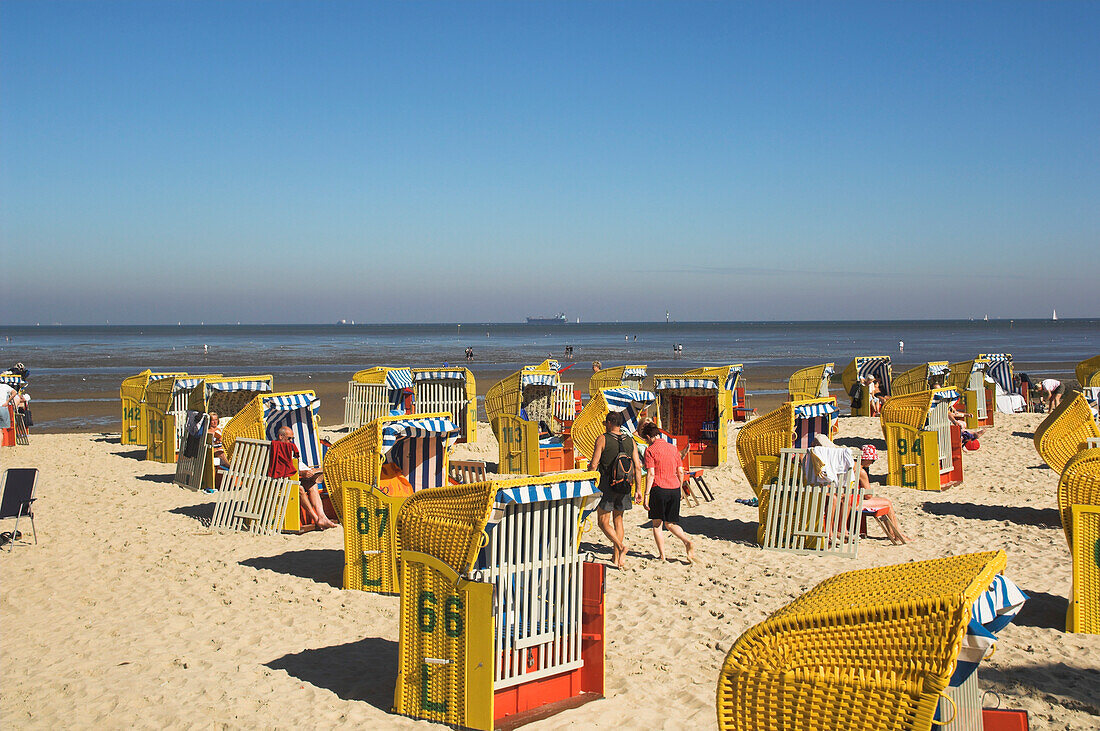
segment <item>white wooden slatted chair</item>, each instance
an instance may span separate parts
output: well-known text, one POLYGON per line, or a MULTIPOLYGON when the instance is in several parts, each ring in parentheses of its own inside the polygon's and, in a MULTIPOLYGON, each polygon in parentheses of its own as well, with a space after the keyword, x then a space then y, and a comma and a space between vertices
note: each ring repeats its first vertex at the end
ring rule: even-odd
MULTIPOLYGON (((808 458, 807 449, 782 449, 780 455, 778 480, 765 488, 768 494, 762 545, 766 549, 802 553, 826 553, 855 558, 858 550, 859 530, 862 507, 862 495, 858 487, 858 474, 855 467, 847 471, 837 482, 824 485, 808 485, 804 477, 803 460, 808 458)), ((855 465, 859 464, 857 456, 853 461, 855 465)))
POLYGON ((217 494, 211 529, 226 532, 236 531, 268 535, 276 533, 281 530, 291 493, 298 491, 298 480, 292 477, 272 478, 267 476, 271 455, 271 445, 269 441, 242 438, 236 440, 229 470, 224 476, 221 489, 217 494))
POLYGON ((449 465, 448 474, 450 478, 459 483, 464 484, 468 484, 486 481, 486 463, 483 461, 471 460, 450 460, 449 465))

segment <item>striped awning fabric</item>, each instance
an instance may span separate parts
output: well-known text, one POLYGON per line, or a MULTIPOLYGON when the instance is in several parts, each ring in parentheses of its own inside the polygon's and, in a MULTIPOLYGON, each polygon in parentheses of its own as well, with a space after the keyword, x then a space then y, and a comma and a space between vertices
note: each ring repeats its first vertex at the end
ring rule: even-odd
POLYGON ((824 371, 823 375, 823 379, 826 379, 834 374, 835 370, 833 365, 827 365, 824 371))
POLYGON ((879 381, 881 390, 884 395, 890 395, 890 356, 874 356, 872 357, 863 357, 857 360, 857 371, 859 379, 873 377, 879 381))
POLYGON ((560 363, 555 360, 551 359, 546 361, 547 365, 554 371, 560 371, 561 369, 560 363))
POLYGON ((450 370, 422 371, 413 373, 413 381, 446 380, 457 380, 466 381, 466 375, 465 370, 450 370))
POLYGON ((609 389, 603 389, 602 393, 610 411, 622 411, 630 407, 632 403, 636 402, 646 404, 653 403, 656 399, 655 393, 649 391, 623 388, 613 388, 609 389))
POLYGON ((521 386, 534 385, 541 385, 556 386, 559 381, 559 377, 557 373, 524 372, 521 376, 521 386))
POLYGON ((413 381, 411 369, 405 368, 400 368, 387 371, 385 381, 388 388, 392 390, 411 388, 413 384, 413 381))
POLYGON ((1012 356, 1007 354, 985 354, 981 357, 987 358, 990 361, 986 369, 987 375, 991 377, 1001 388, 1006 393, 1015 393, 1013 378, 1013 371, 1012 356))
POLYGON ((587 498, 584 512, 591 510, 601 494, 597 488, 595 480, 566 480, 550 483, 524 485, 498 490, 495 497, 494 507, 489 522, 489 529, 503 518, 506 506, 510 504, 524 504, 574 498, 587 498))
POLYGON ((291 394, 268 397, 263 400, 265 415, 280 411, 290 411, 312 406, 315 413, 318 410, 320 401, 310 394, 291 394))
POLYGON ((271 392, 272 388, 271 382, 267 380, 236 380, 234 381, 224 381, 206 382, 205 387, 206 397, 209 398, 212 393, 216 391, 223 391, 227 392, 240 391, 271 392))
POLYGON ((188 390, 193 388, 203 381, 203 378, 177 378, 173 386, 173 392, 177 393, 184 390, 188 390))
POLYGON ((385 423, 382 430, 382 454, 386 454, 400 439, 409 438, 437 437, 446 439, 449 445, 454 442, 460 434, 460 429, 448 419, 442 418, 412 418, 385 423))
POLYGON ((990 586, 972 605, 972 615, 960 647, 956 668, 949 683, 952 687, 956 687, 966 680, 977 668, 978 664, 986 657, 997 638, 995 634, 1011 623, 1029 597, 1023 592, 1013 582, 1002 575, 996 575, 990 586))
POLYGON ((0 382, 19 390, 26 386, 26 381, 21 376, 15 375, 0 375, 0 382))
POLYGON ((313 416, 318 412, 320 401, 309 394, 291 394, 263 398, 266 439, 277 440, 279 429, 283 426, 289 426, 293 432, 292 440, 300 451, 299 467, 314 468, 321 466, 321 450, 314 424, 313 416))
POLYGON ((928 363, 928 373, 931 375, 939 375, 945 373, 949 371, 949 366, 945 364, 939 363, 928 363))
POLYGON ((655 390, 680 389, 692 388, 707 389, 718 389, 719 386, 717 378, 664 378, 658 380, 655 385, 655 390))
POLYGON ((839 409, 833 401, 820 403, 797 405, 793 408, 796 418, 810 418, 820 416, 830 416, 839 413, 839 409))
POLYGON ((740 367, 734 367, 728 372, 725 383, 726 390, 734 390, 738 379, 743 369, 740 367))
POLYGON ((959 399, 960 395, 958 391, 953 389, 948 389, 946 390, 938 390, 934 392, 933 401, 935 403, 945 401, 955 401, 959 399))
POLYGON ((647 371, 646 367, 629 367, 624 369, 623 376, 625 378, 645 378, 647 375, 647 371))
POLYGON ((150 382, 162 380, 168 378, 174 378, 177 374, 160 374, 154 373, 149 376, 150 382))

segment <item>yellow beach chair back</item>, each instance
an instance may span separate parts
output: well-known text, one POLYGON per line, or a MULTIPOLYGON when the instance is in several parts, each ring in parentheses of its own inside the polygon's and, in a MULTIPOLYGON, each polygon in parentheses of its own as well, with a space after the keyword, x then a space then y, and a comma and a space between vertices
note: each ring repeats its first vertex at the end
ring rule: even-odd
POLYGON ((829 396, 829 380, 835 371, 835 364, 830 362, 801 369, 793 373, 788 379, 788 400, 823 398, 829 396))
POLYGON ((817 433, 825 433, 831 438, 835 433, 836 417, 839 412, 835 397, 790 400, 770 412, 749 422, 738 431, 735 448, 740 465, 757 498, 762 498, 763 486, 776 479, 781 451, 785 449, 813 446, 813 440, 817 433))
POLYGON ((986 374, 989 363, 986 359, 976 358, 976 359, 950 364, 945 385, 958 391, 962 397, 967 418, 967 427, 973 429, 994 425, 994 415, 996 408, 994 385, 986 383, 986 374))
POLYGON ((894 395, 886 401, 880 416, 880 422, 887 446, 889 484, 924 490, 941 490, 946 485, 961 481, 961 448, 954 438, 954 429, 947 415, 950 405, 959 398, 958 390, 948 388, 938 388, 901 395, 894 395))
POLYGON ((613 410, 624 414, 623 431, 631 435, 640 445, 643 441, 636 435, 639 413, 634 404, 639 404, 642 408, 650 407, 650 416, 655 416, 651 405, 656 401, 656 396, 653 392, 623 387, 618 387, 599 390, 592 394, 573 424, 571 432, 575 451, 581 456, 588 458, 592 456, 597 438, 605 432, 604 419, 613 410))
POLYGON ((207 375, 183 375, 158 379, 149 383, 146 388, 143 409, 143 419, 146 430, 146 460, 165 463, 175 463, 178 448, 182 440, 190 391, 209 377, 218 377, 222 374, 209 374, 207 375))
POLYGON ((604 368, 590 376, 588 386, 588 393, 591 398, 602 389, 621 387, 641 389, 647 374, 647 365, 627 365, 604 368))
POLYGON ((162 379, 173 378, 187 375, 183 372, 174 372, 154 373, 149 368, 140 373, 126 378, 121 382, 120 393, 122 413, 121 444, 145 446, 147 437, 143 411, 146 391, 148 384, 162 379))
POLYGON ((560 429, 560 424, 554 415, 554 402, 556 390, 560 380, 557 369, 548 367, 548 361, 536 366, 527 366, 503 379, 489 389, 485 398, 485 410, 495 435, 499 442, 498 417, 507 416, 518 416, 523 409, 531 422, 545 421, 556 434, 560 429))
POLYGON ((828 579, 744 633, 729 650, 718 678, 717 718, 720 731, 792 731, 841 728, 856 731, 930 731, 941 693, 947 689, 975 603, 1006 564, 1006 555, 1001 550, 845 572, 828 579))
POLYGON ((1091 387, 1100 387, 1100 354, 1091 358, 1081 361, 1075 368, 1075 374, 1079 384, 1082 388, 1091 387))
POLYGON ((339 440, 325 454, 324 469, 326 486, 343 528, 345 551, 344 588, 384 593, 396 593, 399 589, 397 562, 398 552, 397 516, 409 495, 391 494, 381 486, 382 471, 388 455, 396 458, 393 462, 408 482, 414 493, 447 485, 450 449, 459 431, 449 412, 380 417, 339 440))
POLYGON ((1059 481, 1057 499, 1063 527, 1072 556, 1072 587, 1066 626, 1067 631, 1100 634, 1100 561, 1096 560, 1100 544, 1100 448, 1088 448, 1080 451, 1066 463, 1059 481))
POLYGON ((894 376, 891 387, 891 396, 906 395, 944 386, 949 373, 949 365, 947 361, 936 361, 922 364, 908 370, 898 375, 894 376))
POLYGON ((1100 432, 1085 396, 1078 391, 1071 396, 1066 395, 1059 404, 1043 421, 1036 430, 1032 440, 1039 455, 1054 471, 1060 474, 1070 460, 1081 450, 1085 448, 1088 439, 1100 437, 1100 432))

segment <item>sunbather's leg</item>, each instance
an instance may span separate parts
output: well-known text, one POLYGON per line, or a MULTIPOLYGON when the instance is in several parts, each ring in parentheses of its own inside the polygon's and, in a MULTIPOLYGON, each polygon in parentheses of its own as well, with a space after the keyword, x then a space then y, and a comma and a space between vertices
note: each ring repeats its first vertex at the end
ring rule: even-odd
POLYGON ((684 544, 688 560, 692 565, 695 561, 694 545, 687 535, 680 527, 677 523, 666 522, 665 525, 671 534, 680 539, 684 544))
POLYGON ((329 519, 324 511, 323 502, 321 498, 319 489, 315 483, 314 485, 308 488, 309 501, 314 513, 317 517, 316 523, 320 528, 324 529, 336 527, 337 523, 329 519))

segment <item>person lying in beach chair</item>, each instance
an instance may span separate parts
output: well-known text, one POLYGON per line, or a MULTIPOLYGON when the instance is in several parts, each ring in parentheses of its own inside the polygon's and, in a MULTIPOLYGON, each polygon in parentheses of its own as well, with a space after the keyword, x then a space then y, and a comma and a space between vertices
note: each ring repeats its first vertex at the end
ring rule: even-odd
MULTIPOLYGON (((301 506, 306 510, 310 521, 317 529, 322 530, 336 527, 338 524, 330 520, 325 513, 320 494, 320 487, 324 476, 322 467, 310 468, 297 468, 301 506)), ((294 476, 295 472, 294 466, 299 458, 299 451, 292 441, 294 434, 292 428, 285 425, 279 428, 277 439, 272 443, 272 460, 268 475, 274 478, 294 476)))

